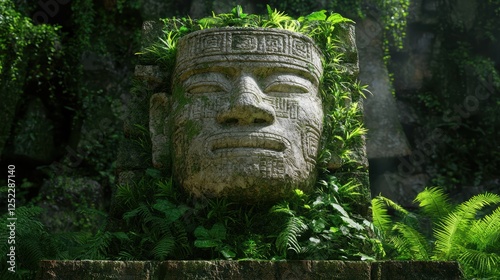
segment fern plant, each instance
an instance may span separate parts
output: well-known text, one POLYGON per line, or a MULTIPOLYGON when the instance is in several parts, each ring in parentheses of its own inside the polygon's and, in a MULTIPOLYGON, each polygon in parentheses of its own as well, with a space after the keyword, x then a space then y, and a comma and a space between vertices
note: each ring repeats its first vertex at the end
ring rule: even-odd
POLYGON ((455 206, 451 203, 442 189, 434 187, 425 189, 415 197, 415 202, 419 203, 420 210, 418 214, 411 213, 390 200, 380 196, 372 199, 373 222, 377 230, 378 236, 383 240, 385 249, 389 256, 401 259, 433 260, 454 260, 459 261, 466 274, 472 277, 500 277, 500 195, 489 193, 476 195, 466 201, 455 206), (424 232, 420 221, 429 220, 432 228, 432 233, 424 232), (396 212, 394 220, 388 214, 388 209, 396 212))
MULTIPOLYGON (((0 239, 4 241, 0 246, 2 254, 0 258, 1 263, 0 279, 32 279, 35 275, 36 270, 38 267, 38 262, 43 259, 58 259, 64 257, 68 247, 78 247, 74 238, 76 234, 70 233, 60 233, 54 234, 49 232, 41 222, 41 216, 43 209, 39 207, 31 205, 18 207, 15 212, 15 238, 15 243, 9 242, 10 230, 0 230, 0 239), (6 254, 10 252, 11 247, 15 247, 15 274, 7 269, 9 257, 6 254)), ((7 220, 10 216, 6 213, 0 217, 0 226, 4 229, 8 229, 7 225, 12 221, 7 220)))

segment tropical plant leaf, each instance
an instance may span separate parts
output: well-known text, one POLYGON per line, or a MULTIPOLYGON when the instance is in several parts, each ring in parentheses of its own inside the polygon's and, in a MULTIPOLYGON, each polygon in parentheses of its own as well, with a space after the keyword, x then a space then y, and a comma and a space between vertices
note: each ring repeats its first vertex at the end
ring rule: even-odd
POLYGON ((345 222, 348 227, 358 230, 363 230, 364 227, 360 224, 356 222, 352 219, 344 216, 340 218, 345 222))
POLYGON ((374 198, 373 198, 371 202, 372 208, 372 212, 373 224, 375 227, 377 229, 383 234, 387 233, 390 230, 392 222, 389 215, 388 215, 386 203, 379 196, 374 198))
POLYGON ((124 212, 123 218, 128 221, 129 220, 136 217, 140 218, 144 220, 148 220, 152 218, 153 216, 150 210, 146 204, 141 203, 138 207, 132 210, 125 213, 124 212))
POLYGON ((452 205, 449 202, 446 194, 445 194, 443 189, 436 187, 426 188, 421 192, 417 196, 414 201, 419 203, 419 207, 420 207, 423 213, 431 218, 433 222, 436 222, 451 212, 453 209, 452 205))
POLYGON ((454 250, 457 246, 456 242, 467 242, 469 238, 466 235, 474 220, 478 211, 488 205, 500 203, 500 196, 489 193, 475 195, 467 201, 458 205, 452 213, 442 219, 437 225, 434 234, 436 241, 435 243, 436 257, 445 259, 449 259, 457 254, 454 250))
POLYGON ((462 228, 464 227, 463 223, 468 221, 465 220, 455 212, 452 212, 438 222, 434 231, 435 242, 434 245, 434 259, 441 260, 450 260, 453 254, 456 249, 456 241, 462 239, 462 228))
POLYGON ((332 13, 326 20, 331 23, 334 24, 336 24, 346 22, 353 22, 352 20, 344 17, 337 13, 332 13))
POLYGON ((207 229, 202 226, 196 227, 194 234, 197 239, 195 242, 194 247, 205 248, 217 247, 224 243, 222 241, 226 239, 226 229, 224 225, 220 223, 215 223, 210 230, 207 229))
POLYGON ((161 199, 156 201, 156 202, 152 207, 157 210, 161 212, 165 215, 165 223, 169 224, 177 220, 190 208, 186 207, 188 206, 175 204, 165 199, 161 199))
POLYGON ((500 207, 497 207, 491 214, 487 215, 481 219, 474 221, 472 225, 468 234, 470 242, 474 243, 477 246, 478 250, 483 251, 489 248, 491 248, 500 254, 500 207))
POLYGON ((226 227, 221 223, 217 223, 213 225, 213 227, 209 230, 209 234, 213 239, 217 239, 222 240, 226 239, 226 227))
POLYGON ((209 239, 210 237, 210 235, 208 231, 205 227, 201 226, 199 226, 195 229, 194 233, 195 237, 201 239, 209 239))
POLYGON ((331 203, 329 204, 343 216, 341 217, 347 217, 348 219, 349 215, 345 209, 340 205, 336 203, 331 203))
POLYGON ((305 17, 305 19, 310 20, 323 20, 327 19, 326 12, 326 10, 320 10, 322 11, 317 11, 312 13, 305 17))
POLYGON ((171 235, 166 235, 162 237, 162 238, 155 246, 152 251, 153 255, 154 255, 155 259, 162 260, 163 260, 167 259, 169 255, 173 250, 175 246, 175 240, 173 236, 171 235))
POLYGON ((298 241, 297 237, 302 233, 307 230, 307 225, 298 217, 293 216, 288 218, 285 228, 281 231, 276 240, 276 245, 278 249, 282 254, 286 256, 287 250, 291 250, 298 254, 301 252, 301 247, 298 241))
POLYGON ((382 196, 380 196, 380 199, 384 202, 385 202, 388 207, 405 216, 409 214, 409 211, 408 211, 401 206, 390 199, 382 196))
POLYGON ((394 230, 399 233, 404 241, 405 245, 404 247, 408 249, 413 258, 417 260, 430 260, 430 251, 429 246, 424 236, 415 229, 405 224, 401 223, 396 223, 394 230))
POLYGON ((221 249, 220 248, 220 252, 226 259, 230 260, 236 256, 236 253, 228 246, 226 246, 221 249))
POLYGON ((202 240, 195 240, 194 245, 195 247, 202 248, 212 248, 217 247, 221 244, 219 241, 213 240, 208 240, 204 239, 202 240))
POLYGON ((478 276, 490 276, 494 270, 498 270, 499 265, 500 267, 500 255, 496 253, 488 253, 483 251, 463 248, 462 252, 458 258, 462 265, 464 264, 470 267, 470 268, 474 268, 478 270, 480 275, 478 276))

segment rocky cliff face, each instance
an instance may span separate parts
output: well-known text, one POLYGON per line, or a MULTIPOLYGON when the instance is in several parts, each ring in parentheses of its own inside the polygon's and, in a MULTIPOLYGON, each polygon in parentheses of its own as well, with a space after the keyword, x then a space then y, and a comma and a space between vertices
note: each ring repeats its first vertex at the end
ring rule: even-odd
MULTIPOLYGON (((395 99, 385 103, 394 102, 397 119, 402 129, 388 137, 392 139, 399 139, 401 132, 408 140, 407 145, 409 152, 386 157, 373 156, 373 149, 368 151, 371 161, 372 194, 381 193, 405 205, 411 206, 414 196, 426 186, 440 185, 455 193, 459 193, 456 198, 461 201, 474 193, 499 190, 499 186, 493 170, 486 165, 498 166, 498 141, 498 119, 492 111, 498 103, 498 73, 500 61, 497 54, 490 51, 499 45, 492 38, 498 35, 498 25, 488 18, 499 11, 492 11, 495 4, 460 0, 451 1, 417 0, 411 2, 408 18, 407 32, 403 49, 391 49, 391 59, 389 63, 389 72, 393 74, 392 86, 395 92, 395 99)), ((380 112, 387 111, 381 106, 371 107, 368 101, 366 110, 380 112)), ((381 133, 383 129, 370 132, 372 136, 381 133)), ((385 149, 382 145, 377 149, 385 149)), ((366 121, 368 127, 371 121, 366 121)))

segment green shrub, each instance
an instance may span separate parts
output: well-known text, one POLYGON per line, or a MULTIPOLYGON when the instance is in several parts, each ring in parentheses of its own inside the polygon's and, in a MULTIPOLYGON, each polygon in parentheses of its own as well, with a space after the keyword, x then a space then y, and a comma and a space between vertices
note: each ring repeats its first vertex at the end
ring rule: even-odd
POLYGON ((382 241, 389 258, 415 260, 457 260, 468 277, 480 277, 484 278, 493 277, 500 277, 500 198, 498 194, 486 193, 474 196, 467 201, 454 205, 450 203, 442 188, 427 188, 414 198, 420 208, 417 214, 410 212, 388 199, 380 196, 372 199, 373 222, 379 237, 382 241), (388 210, 395 211, 396 215, 393 219, 388 214, 388 210), (425 231, 427 221, 433 232, 425 231))
POLYGON ((193 259, 331 259, 349 260, 375 259, 380 252, 378 240, 373 239, 371 223, 360 215, 352 214, 352 202, 362 195, 356 191, 357 186, 354 180, 344 185, 340 184, 337 177, 327 176, 325 181, 320 181, 314 194, 308 195, 297 189, 292 199, 273 204, 265 204, 247 205, 230 202, 225 199, 194 199, 174 186, 171 179, 162 179, 154 172, 149 172, 147 176, 137 184, 117 186, 116 203, 124 209, 125 232, 101 232, 95 237, 102 246, 94 246, 88 250, 86 258, 138 260, 193 259))

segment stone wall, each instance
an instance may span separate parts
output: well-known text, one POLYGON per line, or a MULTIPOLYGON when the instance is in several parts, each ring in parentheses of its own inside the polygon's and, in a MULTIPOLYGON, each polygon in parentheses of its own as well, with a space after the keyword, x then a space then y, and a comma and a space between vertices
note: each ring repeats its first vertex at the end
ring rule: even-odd
POLYGON ((456 280, 465 278, 456 262, 393 261, 377 262, 321 261, 282 261, 278 262, 266 261, 176 261, 154 262, 132 261, 128 262, 114 261, 41 261, 36 279, 40 280, 61 279, 86 280, 97 279, 146 279, 150 280, 177 279, 193 280, 198 279, 253 279, 272 280, 276 279, 297 280, 321 279, 368 280, 419 280, 423 279, 430 280, 456 280))

